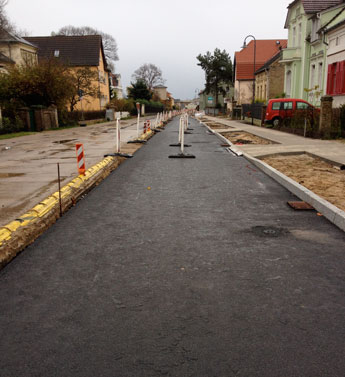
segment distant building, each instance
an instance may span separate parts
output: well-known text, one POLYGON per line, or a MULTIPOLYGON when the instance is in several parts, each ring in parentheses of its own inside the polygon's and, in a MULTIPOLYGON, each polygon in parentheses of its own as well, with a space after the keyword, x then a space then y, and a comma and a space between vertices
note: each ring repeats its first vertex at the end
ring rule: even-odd
MULTIPOLYGON (((32 37, 26 37, 27 41, 38 47, 38 60, 50 58, 55 58, 70 66, 76 70, 80 68, 88 67, 97 73, 98 79, 93 83, 99 94, 95 97, 85 96, 83 102, 83 110, 103 110, 108 103, 110 98, 108 70, 103 48, 102 39, 101 35, 87 35, 85 36, 54 36, 32 37)), ((81 104, 79 101, 75 109, 81 110, 81 104)))
POLYGON ((270 59, 277 55, 280 50, 286 48, 287 44, 287 40, 283 39, 276 39, 272 40, 256 40, 255 69, 254 68, 254 43, 253 39, 245 48, 235 53, 234 65, 235 81, 235 91, 234 95, 235 99, 238 105, 251 103, 253 98, 253 94, 254 72, 260 68, 270 59))
POLYGON ((110 72, 109 75, 110 87, 113 92, 114 93, 115 93, 117 99, 122 99, 124 98, 123 93, 123 89, 121 81, 121 75, 119 74, 114 74, 110 72))
POLYGON ((158 85, 153 87, 153 94, 161 101, 165 101, 169 98, 168 97, 167 87, 163 85, 158 85))
POLYGON ((7 72, 10 67, 16 65, 20 65, 33 64, 37 63, 37 53, 38 47, 28 41, 9 32, 3 29, 0 29, 0 72, 7 72))
POLYGON ((255 99, 260 100, 266 102, 270 99, 280 97, 284 94, 284 66, 279 62, 283 53, 280 51, 270 59, 260 68, 255 72, 255 82, 256 80, 255 89, 255 99))

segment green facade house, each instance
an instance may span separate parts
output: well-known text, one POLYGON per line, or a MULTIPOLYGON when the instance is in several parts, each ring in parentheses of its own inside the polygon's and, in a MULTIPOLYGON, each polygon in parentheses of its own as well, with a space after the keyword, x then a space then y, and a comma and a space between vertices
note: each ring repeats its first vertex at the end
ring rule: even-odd
POLYGON ((326 94, 326 89, 324 84, 327 73, 326 65, 327 45, 323 31, 323 28, 331 22, 335 18, 345 18, 345 14, 342 10, 344 6, 344 0, 326 0, 322 1, 308 0, 294 0, 288 7, 288 11, 285 26, 288 30, 288 47, 284 49, 281 61, 285 68, 284 92, 288 98, 300 98, 308 101, 314 105, 319 106, 321 97, 326 94))

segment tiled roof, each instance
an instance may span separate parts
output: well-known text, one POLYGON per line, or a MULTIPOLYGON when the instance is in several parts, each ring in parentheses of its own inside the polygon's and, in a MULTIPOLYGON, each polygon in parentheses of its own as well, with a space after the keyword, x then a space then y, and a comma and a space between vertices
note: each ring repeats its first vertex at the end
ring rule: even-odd
POLYGON ((316 13, 331 7, 336 6, 345 1, 343 0, 296 0, 294 1, 288 5, 288 10, 300 1, 302 2, 305 12, 305 13, 309 14, 312 13, 316 13))
POLYGON ((4 63, 15 64, 15 62, 11 59, 9 58, 5 55, 0 52, 0 63, 4 63))
POLYGON ((10 43, 20 43, 32 46, 33 47, 35 47, 26 39, 24 39, 2 28, 0 28, 0 41, 10 43))
POLYGON ((276 61, 280 58, 282 52, 280 51, 270 59, 254 73, 257 74, 264 71, 264 70, 269 69, 270 66, 276 61))
POLYGON ((344 1, 342 0, 302 0, 303 5, 305 12, 305 13, 310 14, 319 12, 331 7, 336 6, 342 3, 344 1))
MULTIPOLYGON (((251 40, 247 47, 235 53, 235 76, 236 80, 253 80, 254 78, 253 72, 254 48, 254 42, 255 41, 251 40)), ((287 46, 287 39, 275 40, 256 40, 256 58, 255 71, 261 67, 270 59, 274 56, 280 51, 280 47, 285 49, 287 46)))
POLYGON ((28 37, 25 39, 39 47, 38 58, 41 59, 54 57, 55 51, 59 51, 58 57, 66 63, 73 66, 99 66, 100 51, 102 47, 102 38, 98 35, 89 35, 85 36, 60 36, 28 37))

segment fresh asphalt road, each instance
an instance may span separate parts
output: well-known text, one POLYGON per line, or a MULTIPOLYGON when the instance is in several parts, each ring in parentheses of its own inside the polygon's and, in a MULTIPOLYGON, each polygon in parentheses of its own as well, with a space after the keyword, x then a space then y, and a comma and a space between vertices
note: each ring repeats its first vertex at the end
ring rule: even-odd
POLYGON ((0 272, 0 377, 59 376, 177 376, 306 377, 345 376, 345 287, 344 280, 345 260, 345 234, 313 211, 295 212, 285 203, 295 197, 240 157, 234 157, 221 146, 221 141, 192 119, 193 134, 186 136, 186 142, 193 145, 185 151, 195 155, 196 159, 169 159, 168 155, 178 151, 168 144, 177 142, 177 118, 81 201, 32 245, 0 272))

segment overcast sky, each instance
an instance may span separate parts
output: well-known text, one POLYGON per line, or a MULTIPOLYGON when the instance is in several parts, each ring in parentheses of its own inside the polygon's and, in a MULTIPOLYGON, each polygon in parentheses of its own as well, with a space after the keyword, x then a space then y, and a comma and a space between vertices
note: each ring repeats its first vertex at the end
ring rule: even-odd
POLYGON ((101 30, 114 36, 118 45, 119 60, 116 64, 116 72, 121 74, 124 88, 129 85, 133 72, 144 63, 152 63, 161 68, 169 90, 175 98, 185 99, 195 97, 196 89, 204 89, 204 73, 197 64, 196 56, 200 53, 213 52, 215 48, 225 49, 233 58, 234 52, 240 50, 244 39, 248 34, 252 34, 258 39, 278 39, 287 38, 287 32, 284 28, 287 6, 292 0, 267 0, 263 1, 251 0, 177 0, 173 1, 149 0, 10 0, 6 10, 9 17, 19 28, 27 30, 33 37, 47 35, 66 25, 82 26, 87 25, 101 30))

